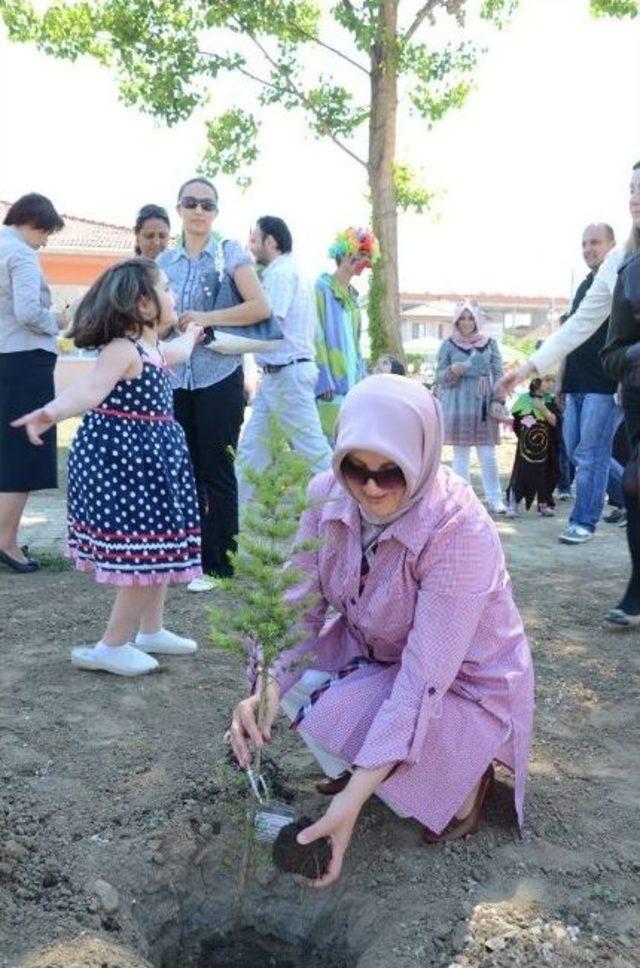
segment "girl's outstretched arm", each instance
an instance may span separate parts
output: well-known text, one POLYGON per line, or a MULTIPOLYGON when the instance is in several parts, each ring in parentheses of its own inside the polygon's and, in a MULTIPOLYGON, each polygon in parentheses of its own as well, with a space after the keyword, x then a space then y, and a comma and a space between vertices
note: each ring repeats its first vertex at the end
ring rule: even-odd
POLYGON ((117 339, 104 347, 90 372, 76 382, 43 407, 33 411, 13 421, 11 425, 15 427, 24 426, 31 443, 42 444, 41 435, 57 423, 69 417, 81 414, 101 403, 120 380, 132 378, 139 375, 141 365, 139 356, 131 341, 124 339, 117 339))

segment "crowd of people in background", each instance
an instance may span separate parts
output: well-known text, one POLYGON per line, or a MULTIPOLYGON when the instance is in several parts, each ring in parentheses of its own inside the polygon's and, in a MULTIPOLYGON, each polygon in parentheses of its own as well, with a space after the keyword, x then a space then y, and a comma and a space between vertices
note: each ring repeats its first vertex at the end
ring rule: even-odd
POLYGON ((40 566, 17 536, 29 493, 57 486, 55 424, 75 414, 83 417, 68 456, 68 550, 77 567, 116 589, 114 603, 99 643, 71 650, 72 664, 81 669, 135 677, 157 668, 155 655, 192 656, 198 643, 163 627, 167 585, 182 583, 192 592, 208 592, 233 574, 233 552, 252 488, 249 472, 267 466, 269 421, 277 416, 291 444, 309 463, 312 502, 300 521, 302 597, 313 594, 300 643, 272 669, 267 724, 257 729, 255 691, 236 706, 229 735, 239 764, 250 764, 252 747, 265 745, 279 706, 288 715, 328 776, 317 788, 335 799, 322 819, 299 835, 300 844, 329 836, 332 862, 319 886, 335 881, 362 805, 375 791, 398 815, 418 818, 430 844, 463 837, 477 829, 497 761, 514 771, 517 818, 521 820, 533 706, 531 656, 506 575, 495 518, 513 518, 535 505, 540 518, 553 517, 557 500, 575 499, 559 542, 577 547, 593 539, 609 494, 609 523, 625 522, 633 570, 624 596, 605 618, 618 627, 640 624, 640 162, 631 178, 632 237, 619 247, 609 224, 590 224, 581 240, 588 271, 561 326, 525 363, 506 374, 499 344, 486 333, 483 309, 470 300, 457 305, 438 354, 433 392, 406 376, 403 361, 384 354, 371 364, 363 359, 361 297, 352 282, 381 257, 371 229, 347 227, 328 246, 334 269, 311 281, 295 261, 292 231, 279 216, 258 216, 246 244, 213 231, 220 205, 216 187, 204 177, 189 178, 177 191, 178 236, 172 242, 170 214, 158 205, 144 205, 135 220, 132 258, 114 265, 93 284, 72 313, 56 311, 35 254, 65 223, 47 197, 30 193, 11 205, 0 233, 0 563, 17 574, 34 574, 40 566), (98 351, 90 373, 56 397, 53 382, 57 335, 65 330, 78 346, 98 351), (262 376, 247 420, 246 353, 250 345, 262 376), (505 426, 514 433, 512 469, 501 481, 498 453, 505 426), (479 459, 485 508, 469 485, 472 450, 479 459), (452 471, 441 466, 442 444, 452 447, 452 471), (312 668, 298 661, 311 652, 312 668))
MULTIPOLYGON (((243 468, 261 469, 269 458, 266 440, 270 415, 278 415, 294 447, 306 457, 313 472, 329 467, 337 417, 347 393, 370 372, 405 373, 402 361, 383 355, 369 367, 362 355, 362 299, 352 282, 379 259, 378 241, 369 229, 348 228, 338 233, 327 251, 335 270, 322 272, 313 284, 294 259, 292 232, 283 220, 272 215, 258 218, 246 245, 213 231, 219 205, 217 189, 200 175, 182 184, 176 197, 180 231, 173 243, 170 213, 157 204, 142 205, 134 222, 134 254, 157 262, 166 274, 176 298, 179 329, 196 322, 208 334, 186 362, 171 371, 174 411, 184 430, 196 480, 202 535, 203 576, 190 582, 190 591, 210 590, 218 577, 229 576, 242 508, 253 492, 243 468), (280 323, 283 338, 254 356, 261 377, 245 422, 247 360, 239 353, 211 352, 207 345, 218 327, 249 327, 271 314, 280 323), (239 297, 232 306, 213 305, 222 275, 231 279, 239 297)), ((460 303, 453 314, 451 334, 443 339, 434 367, 434 389, 443 407, 444 443, 452 446, 452 469, 469 482, 472 451, 477 455, 485 501, 492 514, 513 517, 535 503, 540 516, 553 516, 557 501, 572 501, 568 524, 558 537, 563 544, 584 544, 593 537, 608 499, 607 523, 626 523, 623 479, 629 452, 617 380, 604 371, 603 357, 616 274, 634 243, 617 247, 612 227, 602 222, 586 226, 581 246, 588 273, 576 290, 569 312, 560 318, 562 328, 538 348, 531 360, 506 376, 498 342, 486 334, 484 310, 473 302, 460 303), (516 451, 511 475, 502 483, 497 452, 506 426, 516 435, 516 451), (535 371, 541 373, 516 400, 512 394, 515 384, 535 371)), ((51 295, 37 264, 36 250, 65 225, 49 200, 33 193, 12 206, 0 235, 0 365, 3 379, 0 487, 0 561, 16 571, 31 572, 39 566, 18 543, 18 524, 30 491, 56 486, 55 431, 45 435, 43 449, 36 457, 22 436, 6 428, 25 404, 51 394, 57 335, 70 324, 69 313, 51 309, 51 295)), ((632 209, 640 176, 636 165, 632 183, 632 209)))
MULTIPOLYGON (((379 259, 379 246, 371 230, 350 228, 338 233, 327 251, 336 268, 320 274, 314 285, 295 262, 291 229, 275 215, 258 218, 247 245, 213 232, 219 202, 215 185, 199 175, 180 186, 176 202, 181 231, 171 245, 171 217, 161 205, 144 204, 134 221, 134 254, 156 261, 165 272, 175 295, 180 328, 194 322, 211 334, 219 326, 243 328, 274 314, 285 338, 254 357, 262 378, 240 441, 247 399, 242 355, 210 352, 205 342, 171 376, 176 418, 184 429, 196 479, 203 533, 202 556, 204 576, 190 583, 190 590, 210 590, 218 577, 229 575, 242 506, 253 492, 242 467, 261 469, 269 458, 265 442, 270 414, 276 414, 314 472, 329 467, 337 416, 346 394, 369 372, 361 350, 362 321, 361 298, 352 281, 379 259), (213 307, 221 274, 231 277, 239 295, 236 305, 213 307)), ((452 469, 468 482, 473 449, 477 455, 486 505, 493 514, 512 517, 535 502, 540 516, 553 516, 556 500, 573 500, 568 525, 558 537, 565 544, 583 544, 594 536, 608 495, 610 508, 605 521, 624 524, 623 468, 628 458, 617 380, 606 374, 602 361, 615 276, 629 247, 617 247, 611 226, 597 222, 586 227, 581 243, 588 274, 577 289, 569 312, 560 319, 562 326, 514 376, 505 375, 498 342, 484 333, 484 310, 473 302, 460 303, 453 314, 451 335, 443 339, 435 366, 435 391, 442 405, 445 444, 452 445, 452 469), (514 466, 505 487, 501 482, 498 459, 501 430, 508 422, 517 439, 514 466), (506 392, 535 369, 543 374, 504 411, 506 392)), ((55 486, 55 435, 48 434, 38 461, 21 436, 5 429, 23 403, 50 393, 57 335, 70 323, 69 314, 51 310, 51 295, 38 267, 35 250, 65 224, 48 199, 32 194, 12 206, 0 238, 0 272, 4 272, 0 365, 3 369, 4 400, 13 402, 3 415, 0 509, 0 560, 17 571, 38 569, 17 542, 20 517, 30 490, 55 486), (21 393, 12 392, 17 379, 21 393)), ((401 361, 382 356, 371 368, 374 372, 405 372, 401 361)))

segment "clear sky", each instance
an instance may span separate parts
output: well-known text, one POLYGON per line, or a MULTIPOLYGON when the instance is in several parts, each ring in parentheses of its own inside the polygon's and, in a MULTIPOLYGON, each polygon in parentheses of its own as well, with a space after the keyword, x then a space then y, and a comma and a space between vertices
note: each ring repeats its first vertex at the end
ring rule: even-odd
MULTIPOLYGON (((610 221, 621 239, 628 233, 627 196, 630 166, 640 158, 640 22, 592 21, 588 15, 588 0, 522 0, 522 9, 509 29, 495 35, 476 75, 476 88, 464 108, 428 131, 415 121, 402 127, 399 138, 401 158, 421 170, 426 184, 440 193, 433 213, 400 216, 400 273, 402 289, 437 292, 498 291, 516 293, 566 295, 584 272, 579 249, 581 229, 590 221, 610 221)), ((56 61, 26 46, 11 46, 0 34, 0 198, 11 200, 31 189, 48 194, 60 210, 78 216, 130 225, 140 204, 155 202, 173 209, 176 187, 196 169, 203 147, 202 116, 169 130, 119 103, 114 76, 88 60, 73 64, 56 61)), ((327 266, 325 251, 336 229, 367 219, 364 172, 332 145, 308 138, 302 121, 274 112, 267 118, 252 187, 243 195, 229 178, 220 179, 221 209, 219 229, 244 241, 251 221, 261 214, 279 214, 290 223, 299 260, 312 274, 327 266)))

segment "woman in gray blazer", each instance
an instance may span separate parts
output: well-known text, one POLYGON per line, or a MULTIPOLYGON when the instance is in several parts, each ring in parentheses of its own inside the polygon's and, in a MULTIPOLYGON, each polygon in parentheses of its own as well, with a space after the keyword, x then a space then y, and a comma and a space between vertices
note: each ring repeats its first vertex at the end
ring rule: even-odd
POLYGON ((49 235, 63 228, 64 222, 48 198, 35 193, 23 196, 9 208, 0 231, 0 563, 19 573, 29 573, 39 569, 38 562, 29 558, 19 546, 17 534, 22 514, 30 491, 57 487, 55 427, 44 435, 41 447, 33 447, 22 430, 10 427, 11 420, 44 404, 54 396, 53 372, 56 360, 56 336, 67 324, 66 314, 51 309, 51 293, 41 271, 35 251, 46 245, 49 235))

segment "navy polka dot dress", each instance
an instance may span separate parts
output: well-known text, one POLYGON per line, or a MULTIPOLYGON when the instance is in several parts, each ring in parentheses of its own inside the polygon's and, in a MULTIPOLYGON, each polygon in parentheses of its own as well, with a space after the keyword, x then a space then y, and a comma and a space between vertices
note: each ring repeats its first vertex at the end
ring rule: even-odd
POLYGON ((139 343, 135 344, 144 365, 140 377, 119 382, 99 406, 86 413, 70 449, 68 471, 68 547, 78 569, 95 571, 96 581, 118 585, 159 585, 190 580, 201 575, 199 514, 193 473, 183 430, 173 417, 169 370, 148 358, 139 343))

